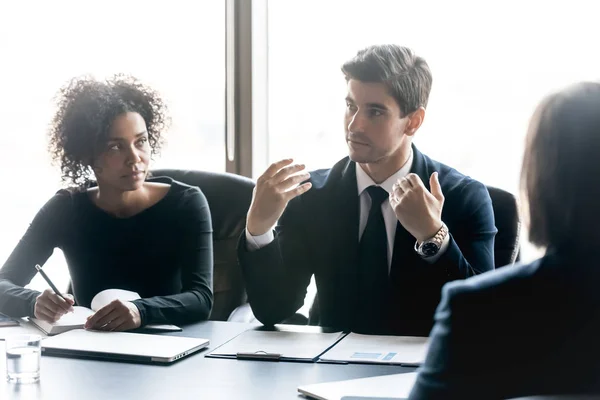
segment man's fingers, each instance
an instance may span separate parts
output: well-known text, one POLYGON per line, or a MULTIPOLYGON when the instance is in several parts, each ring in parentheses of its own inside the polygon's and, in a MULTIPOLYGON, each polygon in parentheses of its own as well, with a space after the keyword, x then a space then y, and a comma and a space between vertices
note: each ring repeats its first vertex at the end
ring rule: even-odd
POLYGON ((267 169, 264 173, 259 179, 259 180, 264 179, 268 179, 274 176, 279 170, 287 165, 291 164, 294 160, 290 158, 291 159, 285 159, 272 163, 267 169))
POLYGON ((294 189, 290 190, 286 192, 285 193, 286 200, 289 201, 294 198, 304 193, 309 190, 312 186, 312 183, 308 182, 301 185, 300 185, 294 189))
POLYGON ((398 183, 399 188, 404 192, 410 191, 412 189, 412 185, 409 179, 405 178, 402 178, 398 183))
POLYGON ((305 181, 309 179, 311 174, 307 173, 302 173, 304 174, 294 175, 292 176, 287 178, 277 185, 277 190, 281 192, 285 192, 289 189, 295 185, 305 181))
POLYGON ((431 175, 430 180, 431 194, 439 201, 443 203, 444 201, 444 197, 439 180, 438 174, 439 173, 435 172, 431 175))
POLYGON ((397 197, 403 194, 404 192, 404 191, 401 187, 399 181, 395 183, 394 184, 392 188, 392 194, 397 197))
POLYGON ((423 183, 418 175, 413 173, 411 173, 406 176, 406 179, 410 184, 412 188, 416 188, 420 187, 424 188, 424 187, 423 183))
POLYGON ((389 201, 392 208, 394 208, 394 207, 397 202, 397 198, 398 194, 396 192, 396 187, 394 186, 392 190, 389 194, 389 201))
POLYGON ((280 169, 270 180, 273 186, 275 186, 284 181, 291 175, 298 172, 303 170, 306 166, 303 164, 296 164, 287 166, 280 169))

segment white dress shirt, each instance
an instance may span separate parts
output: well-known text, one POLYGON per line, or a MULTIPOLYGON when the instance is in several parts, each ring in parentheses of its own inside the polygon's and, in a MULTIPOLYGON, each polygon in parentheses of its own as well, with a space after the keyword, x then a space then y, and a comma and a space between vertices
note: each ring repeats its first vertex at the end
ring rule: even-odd
MULTIPOLYGON (((403 166, 396 172, 379 185, 377 185, 361 167, 357 163, 356 172, 357 186, 360 199, 359 241, 366 226, 371 205, 371 199, 368 193, 365 189, 372 185, 380 186, 389 193, 390 193, 395 182, 409 174, 412 164, 413 154, 411 149, 411 154, 403 166)), ((383 201, 382 206, 382 212, 385 223, 388 242, 388 267, 391 267, 396 229, 398 221, 389 201, 383 201)), ((255 251, 271 243, 274 239, 273 228, 264 234, 257 236, 251 236, 246 229, 247 250, 251 251, 255 251)), ((449 233, 445 238, 440 250, 435 256, 424 258, 428 262, 432 263, 438 260, 441 255, 445 252, 449 244, 449 233)))

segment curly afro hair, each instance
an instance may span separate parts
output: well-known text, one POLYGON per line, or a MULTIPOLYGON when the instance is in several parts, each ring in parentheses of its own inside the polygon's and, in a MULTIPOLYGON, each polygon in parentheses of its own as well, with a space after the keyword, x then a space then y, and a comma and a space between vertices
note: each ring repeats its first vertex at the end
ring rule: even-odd
POLYGON ((56 97, 58 109, 51 123, 49 132, 50 140, 49 147, 53 161, 60 165, 63 181, 75 186, 82 190, 88 186, 91 179, 93 162, 107 143, 112 122, 118 116, 129 111, 139 113, 145 121, 152 155, 158 154, 162 144, 161 134, 169 123, 166 106, 157 92, 139 82, 136 78, 124 75, 115 75, 114 77, 101 81, 88 76, 75 78, 60 89, 56 97))

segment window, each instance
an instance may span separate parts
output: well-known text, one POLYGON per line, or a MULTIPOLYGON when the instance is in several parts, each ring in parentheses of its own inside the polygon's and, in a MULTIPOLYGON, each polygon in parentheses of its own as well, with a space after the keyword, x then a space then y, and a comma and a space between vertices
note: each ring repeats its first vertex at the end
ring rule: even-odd
MULTIPOLYGON (((343 126, 345 83, 340 67, 360 49, 373 44, 394 43, 411 47, 428 61, 433 75, 433 85, 425 121, 415 139, 416 146, 426 154, 482 182, 517 194, 524 135, 533 109, 546 93, 574 81, 600 78, 600 55, 595 51, 597 38, 594 3, 585 1, 555 2, 533 1, 522 2, 422 1, 389 0, 328 2, 314 0, 292 3, 270 0, 269 5, 269 87, 269 120, 268 163, 291 156, 311 169, 328 168, 347 154, 343 126)), ((524 242, 523 257, 529 259, 540 254, 524 242)))
MULTIPOLYGON (((117 73, 128 73, 157 89, 168 103, 173 124, 165 136, 167 142, 153 166, 225 171, 225 97, 225 1, 214 0, 198 3, 181 0, 169 1, 110 1, 89 3, 59 0, 33 4, 3 3, 0 7, 0 53, 2 57, 0 68, 0 119, 2 126, 0 137, 0 169, 2 173, 2 222, 0 226, 0 259, 6 259, 39 209, 61 186, 59 168, 51 166, 47 150, 47 125, 52 117, 54 109, 52 98, 59 88, 72 77, 87 74, 101 78, 117 73)), ((67 287, 68 275, 63 258, 58 250, 47 264, 49 274, 58 286, 67 287)), ((37 276, 31 286, 43 290, 47 285, 37 276)))

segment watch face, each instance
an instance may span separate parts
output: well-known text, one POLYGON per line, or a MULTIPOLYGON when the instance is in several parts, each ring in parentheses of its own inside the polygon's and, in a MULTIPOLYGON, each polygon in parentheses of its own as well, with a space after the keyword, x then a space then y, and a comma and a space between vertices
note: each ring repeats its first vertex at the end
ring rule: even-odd
POLYGON ((436 255, 439 250, 439 246, 436 244, 432 242, 427 242, 422 244, 421 250, 423 254, 423 256, 428 257, 435 255, 436 255))

